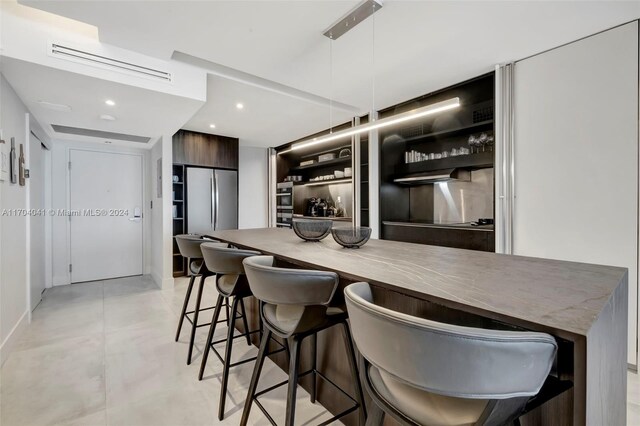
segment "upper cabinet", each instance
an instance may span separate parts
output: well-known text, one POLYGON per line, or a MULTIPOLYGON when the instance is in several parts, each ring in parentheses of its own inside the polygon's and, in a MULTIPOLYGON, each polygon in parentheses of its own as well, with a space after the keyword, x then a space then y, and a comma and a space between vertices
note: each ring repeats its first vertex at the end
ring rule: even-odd
POLYGON ((234 138, 185 130, 179 130, 173 137, 173 163, 180 164, 231 169, 238 170, 238 148, 239 140, 234 138))

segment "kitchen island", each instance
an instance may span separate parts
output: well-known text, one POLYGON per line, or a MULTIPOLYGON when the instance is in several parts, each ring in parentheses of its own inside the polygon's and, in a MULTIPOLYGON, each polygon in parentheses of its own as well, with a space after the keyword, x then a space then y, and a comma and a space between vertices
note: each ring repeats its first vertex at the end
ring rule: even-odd
MULTIPOLYGON (((253 249, 274 256, 281 264, 295 267, 333 271, 339 274, 343 286, 351 282, 365 281, 374 286, 374 296, 378 303, 406 313, 436 320, 472 326, 547 332, 557 338, 559 345, 558 356, 552 374, 560 379, 573 383, 572 387, 522 418, 522 424, 557 424, 626 425, 627 270, 623 268, 498 254, 373 239, 360 249, 344 249, 329 237, 318 243, 301 241, 291 230, 270 228, 210 232, 208 236, 245 248, 253 249)), ((344 352, 342 347, 334 348, 333 342, 339 342, 339 334, 328 330, 318 337, 319 368, 345 389, 351 390, 346 360, 340 358, 344 352)), ((318 400, 331 411, 339 410, 344 402, 328 388, 318 387, 318 400)), ((252 323, 256 323, 256 305, 252 304, 252 323)), ((355 416, 351 415, 344 423, 355 424, 355 416)), ((284 359, 275 359, 283 367, 284 359)))

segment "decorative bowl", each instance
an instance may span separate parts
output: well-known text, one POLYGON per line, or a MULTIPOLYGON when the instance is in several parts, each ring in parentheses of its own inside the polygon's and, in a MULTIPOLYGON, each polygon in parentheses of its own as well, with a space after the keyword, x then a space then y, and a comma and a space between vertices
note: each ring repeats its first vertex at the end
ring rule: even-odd
POLYGON ((298 219, 294 218, 292 222, 292 228, 297 236, 306 241, 319 241, 326 237, 330 232, 333 224, 332 220, 298 219))
POLYGON ((359 227, 338 227, 331 229, 332 236, 336 242, 346 248, 358 248, 365 244, 369 240, 371 233, 371 228, 361 226, 359 227))

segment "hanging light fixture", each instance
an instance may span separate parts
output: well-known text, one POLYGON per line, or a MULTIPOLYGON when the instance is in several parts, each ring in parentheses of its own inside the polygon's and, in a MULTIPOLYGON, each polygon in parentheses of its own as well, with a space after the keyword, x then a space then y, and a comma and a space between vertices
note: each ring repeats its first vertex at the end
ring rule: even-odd
POLYGON ((291 149, 296 150, 319 144, 326 143, 331 141, 365 132, 382 128, 428 116, 459 107, 460 103, 459 98, 457 97, 451 99, 439 102, 385 118, 350 128, 306 141, 302 141, 292 145, 291 149))
MULTIPOLYGON (((371 122, 356 126, 337 132, 332 132, 332 107, 331 103, 333 96, 331 92, 329 109, 330 121, 330 134, 303 141, 293 144, 290 149, 280 153, 283 153, 333 141, 366 132, 410 121, 456 108, 460 106, 460 99, 457 97, 425 106, 416 109, 377 120, 373 116, 371 122)), ((382 0, 365 0, 323 33, 330 39, 330 47, 335 39, 343 35, 348 31, 382 8, 382 0)), ((372 111, 375 111, 375 16, 373 16, 372 31, 372 56, 373 60, 372 99, 372 111)), ((331 88, 333 88, 333 60, 332 49, 330 48, 331 88)))

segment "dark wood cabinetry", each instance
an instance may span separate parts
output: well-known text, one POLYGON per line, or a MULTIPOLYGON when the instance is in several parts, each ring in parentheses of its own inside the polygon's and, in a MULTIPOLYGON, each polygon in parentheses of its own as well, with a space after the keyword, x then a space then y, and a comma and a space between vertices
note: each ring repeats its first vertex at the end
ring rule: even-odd
MULTIPOLYGON (((290 227, 292 217, 297 216, 307 216, 307 201, 313 198, 323 199, 327 205, 337 209, 339 199, 344 209, 344 216, 330 218, 343 222, 352 222, 355 202, 353 181, 354 158, 353 153, 354 148, 352 137, 348 136, 326 143, 296 149, 294 144, 328 134, 328 130, 280 146, 275 148, 276 152, 276 177, 278 185, 284 186, 284 182, 290 181, 291 193, 290 207, 284 207, 279 204, 276 208, 276 225, 280 227, 290 227)), ((351 123, 345 123, 332 129, 336 132, 351 127, 351 123)))
POLYGON ((431 93, 384 110, 379 113, 381 119, 413 109, 457 97, 461 107, 388 129, 380 132, 380 238, 401 241, 487 251, 494 251, 494 230, 489 228, 478 229, 469 225, 471 221, 494 218, 493 140, 494 134, 494 74, 490 73, 439 91, 431 93))
MULTIPOLYGON (((172 176, 168 177, 172 182, 172 196, 173 212, 172 216, 173 228, 173 236, 187 232, 187 191, 186 166, 197 166, 201 167, 238 170, 239 160, 239 140, 235 138, 197 132, 181 129, 172 138, 173 161, 172 176)), ((187 273, 187 261, 180 254, 175 238, 173 238, 173 277, 182 276, 187 273)))
POLYGON ((231 169, 238 169, 238 139, 229 137, 195 132, 186 130, 179 130, 173 137, 173 162, 179 164, 231 169))

